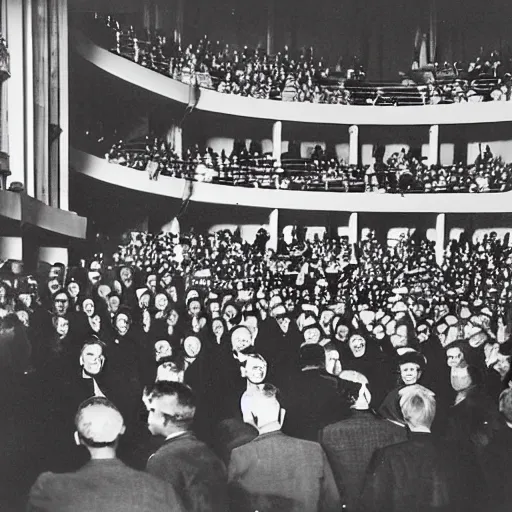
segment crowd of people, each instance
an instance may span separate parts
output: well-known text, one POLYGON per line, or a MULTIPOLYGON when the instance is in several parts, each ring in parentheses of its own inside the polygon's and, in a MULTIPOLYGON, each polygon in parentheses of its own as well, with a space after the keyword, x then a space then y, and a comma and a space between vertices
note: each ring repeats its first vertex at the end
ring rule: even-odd
POLYGON ((323 59, 316 56, 313 48, 303 49, 296 57, 288 47, 272 56, 261 48, 237 50, 210 40, 205 36, 195 43, 182 48, 181 41, 176 42, 162 33, 139 33, 131 26, 122 27, 111 15, 100 21, 105 31, 101 36, 112 51, 143 66, 186 83, 196 83, 203 87, 213 89, 219 92, 262 99, 315 103, 394 106, 403 105, 427 105, 489 101, 509 101, 512 93, 512 66, 509 60, 501 58, 499 52, 479 55, 470 62, 436 63, 421 71, 414 70, 406 74, 396 84, 367 82, 365 70, 356 56, 348 66, 340 59, 335 67, 329 67, 323 59))
POLYGON ((268 249, 269 234, 262 228, 251 243, 227 230, 210 234, 131 233, 114 254, 99 254, 75 268, 57 264, 35 276, 24 276, 18 265, 3 266, 0 283, 0 398, 4 412, 0 424, 5 449, 0 454, 0 503, 3 510, 16 510, 28 493, 28 510, 49 511, 131 510, 244 511, 360 511, 508 510, 512 480, 511 298, 512 244, 492 233, 475 242, 464 236, 449 243, 442 263, 437 263, 433 243, 419 235, 399 238, 391 247, 379 242, 374 232, 354 246, 343 236, 308 237, 305 228, 297 225, 290 234, 280 236, 276 250, 268 249))
POLYGON ((187 149, 181 157, 174 150, 172 145, 161 139, 147 137, 141 142, 126 143, 122 141, 113 144, 105 156, 109 162, 148 172, 150 179, 158 179, 159 175, 190 179, 196 181, 246 187, 347 192, 361 192, 365 191, 405 193, 460 193, 503 192, 512 189, 511 166, 503 162, 500 157, 494 157, 488 145, 472 165, 461 164, 429 166, 411 150, 396 152, 385 160, 383 154, 374 158, 374 164, 362 166, 347 165, 343 160, 329 154, 318 144, 309 158, 300 158, 300 149, 296 143, 290 143, 290 150, 283 155, 279 164, 254 140, 247 149, 246 141, 235 141, 230 155, 223 149, 220 155, 209 148, 203 151, 198 145, 187 149))

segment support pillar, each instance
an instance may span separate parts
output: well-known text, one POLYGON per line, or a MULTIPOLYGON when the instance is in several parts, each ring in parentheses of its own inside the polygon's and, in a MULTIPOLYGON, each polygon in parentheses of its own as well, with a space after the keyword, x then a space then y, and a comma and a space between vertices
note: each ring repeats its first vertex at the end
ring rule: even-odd
POLYGON ((25 171, 26 167, 24 146, 25 140, 24 94, 25 90, 24 56, 23 18, 23 3, 19 0, 6 0, 7 28, 6 37, 10 55, 10 68, 11 76, 3 85, 7 90, 7 106, 9 114, 8 119, 7 141, 2 140, 2 145, 6 144, 9 149, 11 177, 10 181, 19 181, 25 184, 25 171))
POLYGON ((44 246, 40 246, 38 253, 38 261, 41 262, 47 263, 51 265, 55 263, 63 263, 64 265, 68 265, 68 248, 66 247, 44 246))
POLYGON ((349 244, 353 245, 357 244, 359 240, 359 221, 357 212, 352 212, 349 217, 348 230, 349 244))
POLYGON ((58 8, 59 24, 59 125, 62 131, 59 137, 59 208, 65 210, 69 210, 69 98, 68 75, 69 64, 68 63, 68 0, 59 0, 58 8))
POLYGON ((439 213, 436 218, 436 242, 435 247, 436 261, 439 266, 443 263, 445 245, 446 227, 446 213, 439 213))
POLYGON ((358 165, 358 157, 359 143, 358 139, 359 131, 359 127, 356 125, 351 125, 349 128, 349 165, 358 165))
POLYGON ((282 121, 275 121, 273 125, 273 132, 272 136, 273 148, 273 155, 272 153, 273 158, 279 166, 281 163, 281 159, 282 137, 282 121))
POLYGON ((175 152, 178 154, 179 158, 183 158, 183 130, 181 126, 175 125, 173 128, 174 134, 174 138, 173 142, 175 152))
POLYGON ((49 99, 49 71, 48 24, 49 20, 48 5, 45 0, 33 0, 33 46, 34 68, 34 110, 35 152, 35 173, 36 181, 35 186, 36 198, 46 204, 50 204, 49 155, 49 111, 48 107, 49 99))
POLYGON ((22 240, 22 236, 0 236, 0 259, 5 260, 9 259, 16 260, 22 260, 23 256, 22 246, 23 248, 22 240))
POLYGON ((275 39, 275 0, 267 0, 267 55, 273 55, 274 51, 275 39))
POLYGON ((270 237, 267 243, 267 248, 277 252, 279 232, 279 209, 275 209, 271 211, 269 218, 269 233, 270 237))
POLYGON ((175 26, 174 33, 174 39, 175 43, 181 44, 183 36, 184 26, 184 0, 176 0, 175 26))
POLYGON ((432 125, 429 129, 429 165, 437 165, 439 162, 439 125, 432 125))
POLYGON ((33 4, 33 0, 25 0, 24 26, 23 27, 25 48, 24 71, 25 84, 24 105, 25 131, 25 191, 30 197, 35 197, 35 158, 34 151, 35 147, 34 142, 35 135, 34 126, 34 78, 33 74, 34 68, 32 38, 33 22, 32 24, 33 4))

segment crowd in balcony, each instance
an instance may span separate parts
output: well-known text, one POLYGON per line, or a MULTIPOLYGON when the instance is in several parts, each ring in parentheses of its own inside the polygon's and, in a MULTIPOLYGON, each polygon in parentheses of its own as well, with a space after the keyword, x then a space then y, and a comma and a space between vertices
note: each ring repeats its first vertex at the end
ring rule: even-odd
POLYGON ((289 149, 278 164, 270 155, 263 152, 261 144, 254 140, 248 147, 244 141, 236 141, 230 154, 223 149, 219 155, 211 149, 201 150, 198 145, 187 149, 181 158, 167 142, 161 139, 147 137, 144 141, 136 143, 116 142, 107 153, 106 158, 109 162, 149 172, 151 179, 157 179, 159 175, 190 179, 197 181, 247 187, 283 189, 352 192, 373 191, 377 192, 426 193, 464 192, 468 193, 501 192, 512 189, 512 167, 493 155, 489 147, 482 148, 474 164, 456 164, 445 166, 427 166, 422 158, 405 148, 386 159, 380 150, 375 151, 374 165, 352 166, 332 155, 328 155, 320 145, 316 146, 309 158, 300 158, 300 147, 292 141, 289 149))
POLYGON ((112 51, 143 66, 187 83, 197 83, 202 87, 214 89, 220 92, 263 99, 318 103, 366 105, 429 105, 468 102, 495 101, 507 101, 511 99, 512 85, 512 63, 495 51, 477 56, 471 62, 435 63, 422 70, 413 70, 406 74, 395 85, 366 82, 366 74, 360 60, 355 56, 350 63, 344 63, 341 58, 335 66, 330 66, 310 48, 302 49, 297 56, 287 47, 273 56, 261 48, 232 49, 227 45, 212 41, 206 35, 196 43, 183 46, 163 34, 146 32, 139 34, 131 27, 123 27, 109 15, 103 20, 107 29, 107 43, 112 51))
POLYGON ((449 243, 442 262, 436 262, 434 243, 420 235, 402 236, 391 245, 380 243, 374 231, 354 246, 336 234, 310 237, 302 225, 279 237, 276 250, 269 248, 269 235, 262 227, 251 242, 228 230, 211 233, 130 233, 115 253, 101 253, 70 268, 58 263, 36 276, 25 276, 16 268, 3 268, 0 281, 0 397, 4 413, 0 421, 6 448, 0 454, 0 503, 5 510, 16 510, 28 488, 28 510, 155 510, 233 512, 261 510, 337 512, 342 509, 372 512, 408 510, 506 511, 510 505, 512 429, 511 353, 512 245, 492 232, 475 242, 464 236, 449 243))

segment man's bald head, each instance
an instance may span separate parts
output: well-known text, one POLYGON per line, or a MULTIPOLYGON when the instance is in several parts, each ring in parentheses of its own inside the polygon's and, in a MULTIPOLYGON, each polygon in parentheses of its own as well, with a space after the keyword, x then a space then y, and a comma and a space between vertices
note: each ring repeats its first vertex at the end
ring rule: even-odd
POLYGON ((115 447, 117 440, 125 431, 124 421, 120 412, 110 401, 103 397, 94 397, 85 401, 80 405, 75 418, 76 431, 81 444, 91 448, 115 447))

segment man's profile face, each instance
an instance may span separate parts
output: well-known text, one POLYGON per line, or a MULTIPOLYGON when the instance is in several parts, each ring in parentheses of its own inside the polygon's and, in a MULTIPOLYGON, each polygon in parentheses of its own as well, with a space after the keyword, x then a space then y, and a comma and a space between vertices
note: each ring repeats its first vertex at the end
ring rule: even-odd
POLYGON ((104 359, 103 352, 101 345, 93 344, 87 346, 82 352, 80 359, 80 363, 84 371, 89 375, 94 376, 100 373, 104 363, 104 359))
POLYGON ((162 397, 157 397, 149 400, 148 411, 148 417, 147 422, 149 431, 154 435, 161 435, 165 436, 165 418, 161 409, 162 403, 161 405, 162 397))
POLYGON ((245 370, 245 374, 248 381, 254 384, 258 384, 262 383, 265 379, 267 374, 267 363, 257 358, 249 357, 246 362, 245 370))

